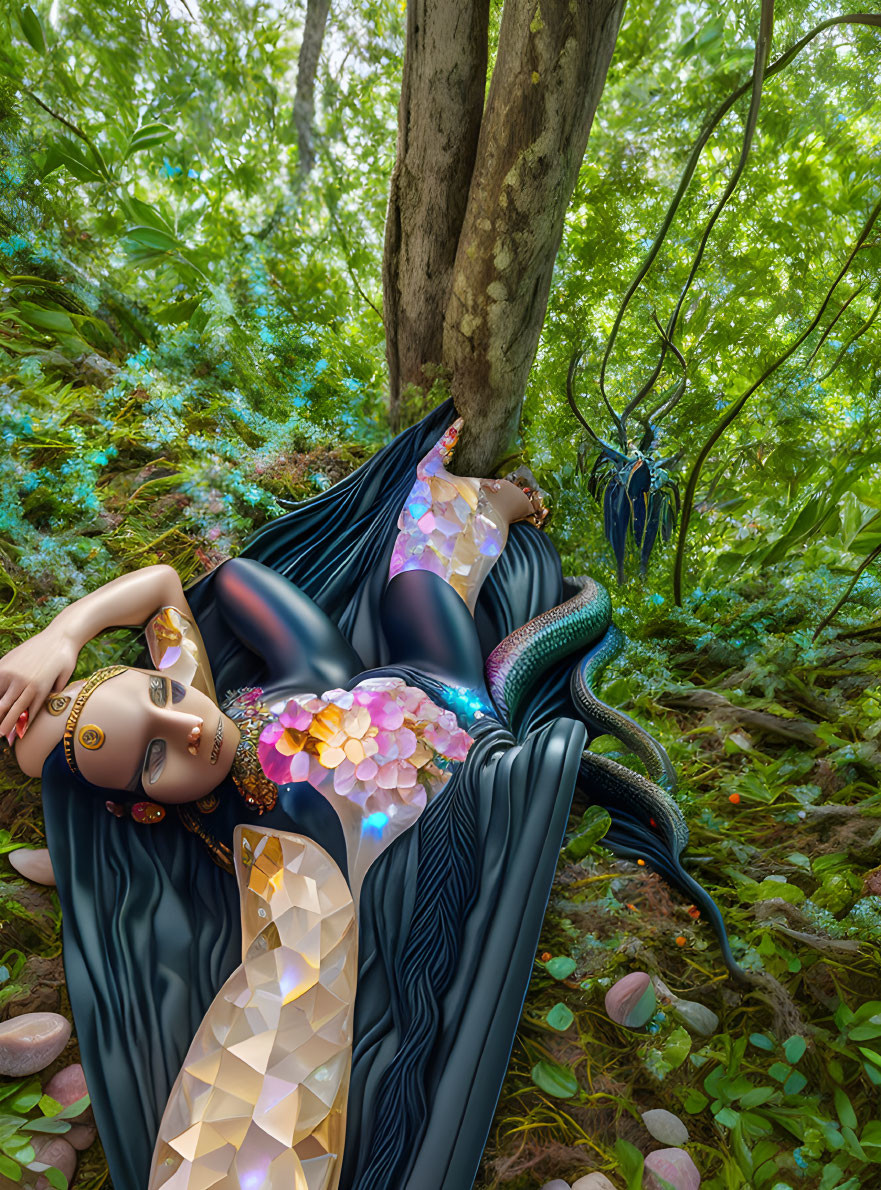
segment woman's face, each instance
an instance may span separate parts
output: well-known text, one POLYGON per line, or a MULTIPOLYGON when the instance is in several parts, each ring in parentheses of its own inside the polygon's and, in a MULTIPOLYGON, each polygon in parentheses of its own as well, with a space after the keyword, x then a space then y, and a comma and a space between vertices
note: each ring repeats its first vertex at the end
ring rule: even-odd
POLYGON ((135 799, 146 797, 157 802, 180 803, 198 799, 215 788, 229 772, 239 739, 239 731, 208 696, 157 671, 131 668, 99 685, 86 701, 74 731, 74 754, 83 778, 99 786, 131 792, 135 799))

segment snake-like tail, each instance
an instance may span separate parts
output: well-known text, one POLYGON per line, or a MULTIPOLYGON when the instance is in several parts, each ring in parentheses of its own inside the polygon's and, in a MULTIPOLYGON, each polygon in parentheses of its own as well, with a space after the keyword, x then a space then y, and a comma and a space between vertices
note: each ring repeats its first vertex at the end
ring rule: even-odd
POLYGON ((604 670, 620 653, 624 644, 623 633, 612 623, 601 639, 585 655, 573 671, 570 683, 572 697, 594 735, 611 734, 619 739, 642 760, 651 779, 670 794, 676 789, 676 775, 669 757, 661 744, 639 724, 627 715, 601 701, 593 692, 592 686, 604 670))
POLYGON ((503 718, 513 727, 524 698, 537 676, 556 661, 598 640, 611 624, 611 600, 605 588, 587 575, 566 581, 579 587, 578 593, 567 601, 535 617, 503 639, 487 658, 485 672, 490 693, 503 718))
POLYGON ((688 829, 680 809, 669 793, 656 784, 603 756, 585 751, 582 758, 575 798, 582 804, 601 805, 612 814, 612 824, 602 842, 618 857, 636 860, 642 859, 672 885, 691 898, 714 930, 726 966, 734 977, 744 983, 753 978, 738 965, 731 950, 726 928, 720 910, 711 896, 683 867, 680 856, 688 841, 688 829))
POLYGON ((623 647, 623 635, 611 623, 611 602, 607 590, 589 576, 566 580, 579 589, 574 597, 538 616, 505 638, 486 660, 486 676, 492 699, 513 729, 527 693, 538 676, 558 660, 588 647, 569 680, 574 704, 594 735, 613 734, 641 759, 650 777, 645 777, 604 756, 584 751, 576 796, 582 803, 602 805, 612 813, 613 823, 604 840, 613 853, 624 858, 642 859, 667 881, 691 898, 715 931, 726 966, 736 979, 749 982, 752 978, 734 959, 721 913, 709 893, 684 870, 680 857, 688 841, 688 828, 673 795, 677 778, 665 749, 648 732, 628 716, 600 701, 591 686, 623 647))

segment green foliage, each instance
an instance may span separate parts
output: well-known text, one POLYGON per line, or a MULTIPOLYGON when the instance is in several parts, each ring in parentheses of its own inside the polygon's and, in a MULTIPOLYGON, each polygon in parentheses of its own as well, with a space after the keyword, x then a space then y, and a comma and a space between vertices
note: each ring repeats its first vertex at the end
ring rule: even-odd
MULTIPOLYGON (((690 465, 725 411, 809 325, 881 190, 871 131, 881 118, 876 91, 866 86, 881 61, 881 30, 848 26, 824 31, 785 68, 766 81, 755 142, 745 173, 714 228, 679 321, 676 342, 687 363, 687 388, 656 429, 661 451, 690 465)), ((571 436, 580 437, 580 427, 566 405, 566 376, 574 350, 585 352, 575 385, 579 408, 602 437, 615 429, 599 390, 600 363, 620 302, 661 223, 702 123, 730 92, 750 78, 758 8, 737 3, 689 8, 641 3, 628 7, 558 256, 548 314, 525 408, 534 455, 556 471, 563 533, 583 534, 597 520, 575 473, 571 436)), ((851 549, 863 517, 842 498, 861 470, 864 490, 878 489, 878 462, 860 464, 874 449, 874 414, 881 392, 877 316, 881 247, 876 234, 860 252, 815 333, 768 381, 713 449, 698 488, 687 562, 689 583, 704 585, 719 563, 754 570, 763 546, 773 543, 802 507, 821 518, 810 493, 819 483, 842 482, 822 532, 828 535, 828 558, 839 574, 854 573, 868 540, 851 549)), ((608 365, 605 390, 619 415, 649 377, 660 353, 653 315, 663 323, 672 315, 712 205, 720 196, 738 158, 749 94, 714 131, 660 253, 629 307, 608 365)), ((828 5, 778 6, 771 59, 836 10, 828 5)), ((683 372, 679 362, 668 352, 657 388, 671 392, 683 372)), ((803 557, 814 542, 804 521, 805 534, 788 542, 803 557)))
MULTIPOLYGON (((89 1105, 89 1097, 85 1096, 66 1107, 42 1092, 38 1078, 27 1078, 19 1081, 5 1080, 0 1089, 0 1174, 16 1182, 20 1180, 25 1168, 32 1168, 36 1156, 33 1144, 36 1135, 63 1135, 71 1129, 70 1121, 80 1115, 89 1105)), ((50 1166, 43 1171, 50 1185, 57 1190, 66 1190, 67 1180, 60 1170, 50 1166)))
MULTIPOLYGON (((620 591, 614 613, 631 642, 607 678, 604 695, 656 733, 672 756, 693 841, 685 860, 720 900, 739 960, 776 980, 775 992, 730 994, 709 929, 649 874, 612 861, 602 844, 610 818, 594 808, 571 822, 532 983, 480 1185, 517 1189, 600 1166, 635 1188, 643 1175, 642 1109, 664 1105, 685 1114, 705 1190, 872 1186, 880 1163, 881 1005, 876 999, 881 916, 877 863, 881 727, 878 550, 881 245, 863 247, 818 326, 714 445, 695 495, 684 606, 672 606, 671 550, 659 543, 651 580, 620 591), (639 965, 716 1010, 722 1025, 710 1038, 693 1036, 665 1009, 626 1041, 605 1019, 601 997, 613 981, 639 965)), ((53 5, 40 0, 0 12, 0 626, 10 644, 42 625, 69 600, 129 568, 167 559, 187 581, 232 551, 268 516, 340 479, 386 436, 381 257, 401 69, 404 9, 396 0, 335 5, 317 85, 316 169, 298 181, 290 117, 302 8, 279 11, 261 0, 203 1, 195 16, 179 3, 53 5)), ((608 584, 616 572, 578 450, 581 430, 565 402, 569 360, 584 348, 577 395, 589 419, 614 430, 597 388, 600 359, 624 294, 657 233, 702 123, 753 69, 756 5, 635 1, 627 14, 564 231, 542 340, 523 411, 526 453, 555 502, 551 531, 569 573, 591 573, 608 584)), ((766 84, 752 158, 719 218, 677 324, 688 379, 644 453, 692 462, 727 410, 809 326, 877 197, 879 30, 849 27, 828 30, 766 84)), ((661 251, 624 318, 605 379, 612 404, 620 412, 654 368, 660 348, 653 314, 666 323, 685 282, 701 231, 731 176, 743 138, 747 97, 715 129, 661 251)), ((61 1130, 67 1122, 26 1082, 0 1086, 10 1116, 0 1172, 12 1177, 41 1118, 61 1130)), ((6 763, 0 852, 43 841, 36 789, 6 763)), ((3 913, 43 958, 59 954, 58 914, 31 911, 19 882, 6 887, 3 913)), ((834 9, 824 1, 779 5, 771 59, 834 9)), ((24 943, 0 956, 0 1003, 28 989, 24 943)), ((84 650, 82 670, 132 649, 131 632, 116 632, 84 650)), ((96 1190, 107 1178, 97 1148, 81 1159, 82 1190, 96 1190)), ((684 369, 668 352, 657 385, 672 401, 684 369)), ((671 500, 677 462, 658 481, 671 500)), ((490 28, 494 48, 502 5, 493 1, 490 28)), ((444 396, 449 377, 437 376, 430 399, 444 396)))

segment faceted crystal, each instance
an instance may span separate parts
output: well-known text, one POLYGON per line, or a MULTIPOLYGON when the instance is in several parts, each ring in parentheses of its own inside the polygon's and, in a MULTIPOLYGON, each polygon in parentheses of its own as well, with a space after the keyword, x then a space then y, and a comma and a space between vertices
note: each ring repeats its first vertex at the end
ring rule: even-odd
POLYGON ((388 578, 410 570, 428 570, 447 581, 473 611, 481 583, 501 552, 505 541, 506 523, 486 497, 479 480, 450 474, 445 470, 459 431, 453 425, 417 467, 417 479, 404 505, 398 521, 399 533, 394 546, 388 578))
POLYGON ((202 1021, 169 1097, 154 1153, 148 1190, 337 1190, 351 1062, 352 1022, 357 966, 357 937, 353 900, 340 870, 325 850, 304 837, 259 827, 239 826, 235 830, 234 850, 242 913, 243 961, 221 989, 202 1021))

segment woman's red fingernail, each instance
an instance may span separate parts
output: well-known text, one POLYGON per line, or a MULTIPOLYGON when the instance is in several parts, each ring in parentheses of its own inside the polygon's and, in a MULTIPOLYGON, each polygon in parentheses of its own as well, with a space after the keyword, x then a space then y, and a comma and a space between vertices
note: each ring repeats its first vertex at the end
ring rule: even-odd
POLYGON ((20 716, 13 730, 19 739, 23 738, 28 722, 29 715, 26 709, 20 716))

